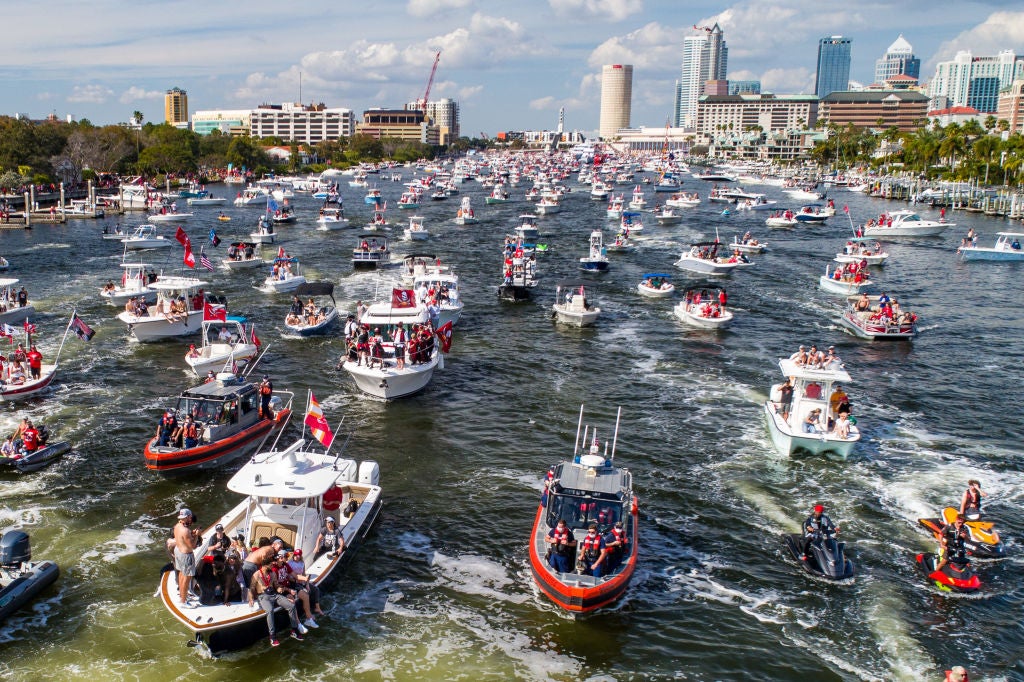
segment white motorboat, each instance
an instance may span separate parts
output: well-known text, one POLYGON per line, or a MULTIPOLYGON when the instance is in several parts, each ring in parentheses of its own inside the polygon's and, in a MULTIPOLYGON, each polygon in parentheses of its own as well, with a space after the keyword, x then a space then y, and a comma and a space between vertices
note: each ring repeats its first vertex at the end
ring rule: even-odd
POLYGON ((867 274, 859 269, 856 273, 848 272, 841 265, 832 270, 831 264, 826 267, 826 273, 819 278, 819 285, 822 290, 832 293, 840 294, 849 296, 859 294, 874 284, 868 279, 867 274), (840 278, 835 278, 838 273, 840 278))
POLYGON ((264 214, 259 218, 256 231, 250 233, 250 238, 253 242, 261 244, 271 244, 275 243, 276 237, 276 228, 269 214, 264 214))
POLYGON ((620 196, 616 197, 612 197, 609 201, 606 211, 606 218, 617 220, 621 218, 625 204, 624 197, 620 196))
POLYGON ((501 204, 510 202, 511 198, 510 194, 504 185, 496 185, 492 190, 492 191, 485 199, 485 204, 489 205, 494 204, 501 204))
POLYGON ((1024 237, 1024 233, 1008 232, 998 232, 995 244, 991 247, 981 247, 968 243, 966 238, 957 251, 961 259, 965 261, 1017 261, 1024 260, 1024 251, 1021 247, 1021 241, 1024 237))
POLYGON ((539 236, 539 231, 536 216, 529 214, 524 214, 519 216, 519 223, 515 228, 515 234, 518 239, 525 242, 534 242, 539 236))
MULTIPOLYGON (((281 224, 288 224, 297 222, 297 216, 294 212, 293 207, 286 202, 272 212, 270 216, 272 223, 276 225, 281 224)), ((340 208, 340 202, 338 204, 340 208)))
POLYGON ((557 283, 555 302, 552 307, 554 312, 553 316, 559 322, 574 326, 590 326, 594 324, 601 312, 600 308, 592 305, 588 297, 588 289, 592 286, 591 282, 580 280, 566 280, 557 283))
POLYGON ((10 325, 24 321, 35 314, 34 305, 28 299, 27 291, 22 286, 20 291, 16 290, 20 280, 16 278, 0 278, 0 324, 6 324, 10 325))
POLYGON ((863 236, 873 238, 884 236, 889 237, 912 237, 937 236, 956 224, 948 222, 925 220, 913 211, 907 210, 898 210, 890 213, 885 217, 884 225, 880 219, 879 224, 868 223, 863 229, 863 236))
POLYGON ((723 306, 716 300, 710 297, 706 300, 701 300, 701 291, 691 290, 687 292, 685 300, 679 302, 672 310, 675 317, 687 324, 704 329, 721 329, 727 327, 732 321, 734 316, 732 311, 723 306))
POLYGON ((325 209, 321 208, 317 220, 317 230, 324 231, 333 231, 343 229, 349 226, 349 219, 345 217, 341 208, 335 209, 325 209))
POLYGON ((776 213, 770 216, 765 220, 765 224, 771 228, 775 228, 790 229, 796 226, 798 222, 792 211, 785 211, 776 213))
POLYGON ((771 387, 770 396, 763 406, 771 438, 777 450, 784 455, 789 455, 801 450, 814 454, 831 453, 844 459, 848 457, 861 437, 859 427, 851 422, 845 435, 829 429, 829 423, 835 415, 831 414, 830 399, 837 384, 848 385, 852 379, 839 362, 834 361, 823 368, 816 368, 798 364, 793 359, 783 358, 778 361, 782 374, 792 380, 791 400, 787 405, 782 389, 784 384, 777 384, 771 387))
POLYGON ((202 288, 207 283, 192 277, 173 276, 163 277, 149 285, 158 291, 157 303, 140 312, 121 311, 116 317, 127 325, 130 337, 136 341, 145 342, 157 341, 168 338, 193 335, 200 332, 205 300, 202 293, 202 288))
POLYGON ((591 232, 589 239, 589 250, 587 255, 579 259, 579 268, 584 271, 595 272, 604 272, 608 270, 610 264, 603 243, 603 235, 601 229, 596 229, 591 232))
MULTIPOLYGON (((424 390, 431 380, 436 368, 443 367, 442 355, 435 342, 426 361, 413 363, 411 358, 405 360, 403 368, 398 370, 393 343, 382 343, 383 359, 371 367, 349 357, 343 362, 342 368, 349 373, 359 389, 366 394, 380 399, 391 400, 411 396, 424 390)), ((411 353, 411 349, 406 345, 407 354, 411 353)))
POLYGON ((816 223, 821 223, 828 219, 834 212, 830 213, 823 207, 819 204, 810 204, 801 207, 794 215, 795 219, 799 222, 816 223))
POLYGON ((170 211, 157 213, 151 213, 147 218, 151 223, 168 222, 178 222, 185 221, 193 216, 194 214, 190 212, 187 213, 174 211, 170 211))
POLYGON ((502 266, 502 282, 498 289, 498 296, 501 301, 516 303, 524 301, 529 299, 532 291, 538 284, 536 268, 536 252, 528 254, 521 241, 517 244, 506 244, 502 266))
POLYGON ((631 199, 629 203, 629 207, 634 210, 637 211, 643 210, 647 204, 644 194, 639 185, 637 185, 633 191, 631 199))
POLYGON ((119 285, 109 281, 100 292, 100 296, 112 305, 124 305, 130 298, 141 297, 149 304, 155 303, 158 291, 150 286, 150 282, 155 282, 157 278, 156 273, 149 270, 152 266, 146 263, 129 263, 125 262, 121 264, 123 270, 119 285))
POLYGON ((692 173, 692 177, 699 180, 715 182, 734 182, 737 178, 723 173, 718 173, 711 171, 701 173, 692 173))
POLYGON ((148 185, 141 181, 122 184, 119 187, 118 200, 122 209, 129 210, 144 210, 149 208, 155 201, 152 188, 148 185))
POLYGON ((812 201, 819 200, 824 198, 824 193, 816 189, 816 187, 791 187, 783 189, 783 192, 796 201, 812 201))
POLYGON ((678 225, 682 223, 682 216, 676 213, 672 207, 666 206, 659 211, 654 211, 654 218, 659 225, 666 226, 678 225))
POLYGON ((382 268, 392 264, 388 238, 384 234, 374 233, 359 235, 359 242, 352 252, 352 264, 354 268, 382 268))
POLYGON ((842 252, 837 253, 834 260, 840 264, 865 262, 869 265, 883 265, 889 255, 874 238, 854 237, 848 239, 842 252))
POLYGON ((266 206, 272 197, 270 190, 264 187, 254 186, 250 186, 239 193, 233 202, 234 206, 252 206, 257 205, 262 206, 266 206))
POLYGON ((604 247, 608 253, 625 253, 635 251, 635 246, 631 241, 629 235, 624 231, 619 231, 616 235, 615 240, 610 243, 606 243, 604 247))
POLYGON ((244 322, 238 318, 228 317, 225 321, 215 320, 203 320, 201 324, 203 337, 201 347, 197 349, 193 343, 185 354, 185 362, 197 376, 204 377, 210 371, 235 374, 258 354, 260 347, 250 342, 244 322))
POLYGON ((917 335, 917 315, 909 311, 893 310, 891 306, 869 305, 865 294, 861 300, 848 303, 839 321, 856 336, 870 340, 911 340, 917 335))
POLYGON ((611 188, 606 184, 600 181, 594 181, 591 187, 590 193, 591 199, 603 201, 608 198, 608 197, 611 192, 611 188))
POLYGON ((429 237, 429 233, 424 226, 423 222, 424 220, 422 216, 411 216, 408 227, 404 229, 404 236, 406 240, 414 241, 412 240, 420 241, 425 240, 429 237))
POLYGON ((754 238, 747 233, 742 239, 738 236, 734 236, 734 240, 730 246, 734 251, 738 251, 749 254, 764 254, 768 249, 768 244, 754 238))
POLYGON ((638 283, 637 288, 640 294, 648 297, 659 298, 663 298, 673 296, 675 289, 674 284, 670 281, 671 275, 662 273, 647 273, 643 275, 643 280, 638 283))
POLYGON ((436 329, 451 321, 453 326, 458 324, 464 307, 460 293, 458 276, 449 266, 434 264, 428 266, 414 277, 413 287, 418 304, 426 306, 428 313, 436 312, 436 319, 432 320, 436 329), (431 310, 436 305, 436 311, 431 310))
POLYGON ((682 269, 699 274, 713 276, 730 276, 734 270, 751 264, 744 254, 736 253, 726 256, 718 256, 719 249, 722 245, 717 242, 699 242, 692 245, 689 251, 683 253, 675 265, 682 269))
POLYGON ((419 195, 416 191, 407 191, 402 194, 397 203, 398 209, 403 210, 417 209, 420 206, 419 195))
POLYGON ((541 215, 547 215, 560 212, 561 207, 558 201, 549 197, 542 197, 536 204, 536 212, 541 215))
POLYGON ((133 250, 160 248, 170 247, 175 242, 159 234, 155 225, 145 224, 137 227, 131 235, 125 238, 120 240, 126 249, 133 250))
MULTIPOLYGON (((284 449, 258 453, 229 480, 227 488, 245 498, 212 522, 202 535, 208 538, 214 534, 214 524, 220 524, 230 538, 241 534, 246 546, 256 546, 263 539, 280 538, 286 547, 301 550, 305 559, 305 571, 314 585, 323 589, 354 556, 379 515, 382 505, 378 463, 368 460, 361 463, 344 457, 344 452, 334 454, 306 447, 306 440, 300 439, 284 449), (328 514, 322 513, 324 493, 336 486, 342 491, 341 514, 331 514, 345 541, 341 552, 316 552, 318 536, 328 514)), ((174 570, 161 573, 157 594, 168 612, 214 654, 239 648, 267 635, 267 615, 260 607, 249 606, 244 590, 231 590, 227 600, 215 593, 214 565, 203 561, 197 549, 196 564, 200 567, 195 583, 201 588, 197 600, 183 605, 179 598, 178 575, 174 570)))
POLYGON ((10 262, 4 257, 0 256, 0 272, 5 272, 9 270, 11 266, 10 262))
POLYGON ((635 232, 642 232, 644 229, 641 213, 632 211, 624 211, 620 220, 620 226, 619 231, 625 234, 629 235, 635 232))
POLYGON ((339 317, 336 302, 333 296, 334 285, 330 282, 308 282, 295 289, 294 293, 302 310, 296 311, 295 304, 284 322, 288 331, 299 336, 308 336, 321 335, 327 333, 339 317), (316 297, 326 297, 330 298, 330 304, 317 304, 316 297), (301 299, 308 297, 307 306, 301 307, 301 299))
POLYGON ((673 195, 665 201, 665 206, 676 208, 686 208, 699 206, 701 202, 700 195, 696 192, 691 193, 681 192, 673 195))
POLYGON ((474 211, 472 208, 470 198, 468 195, 461 198, 461 204, 456 214, 454 221, 457 225, 463 225, 476 224, 480 221, 476 216, 474 211))
POLYGON ((742 199, 737 201, 736 210, 764 211, 771 211, 776 209, 777 201, 765 199, 762 194, 758 199, 742 199))
POLYGON ((382 191, 378 188, 374 187, 369 189, 364 197, 364 203, 369 205, 380 206, 384 200, 382 195, 382 191))
POLYGON ((112 227, 106 224, 103 227, 101 236, 103 240, 120 241, 130 236, 134 230, 125 230, 122 225, 119 223, 112 227))
POLYGON ((227 252, 227 257, 222 260, 221 264, 224 269, 231 271, 240 270, 263 266, 267 263, 260 253, 260 244, 255 242, 234 242, 229 245, 227 252))
POLYGON ((223 205, 227 203, 227 199, 224 197, 215 197, 211 195, 203 197, 194 197, 186 199, 188 206, 206 206, 223 205))
POLYGON ((413 326, 426 324, 430 319, 425 305, 421 304, 414 300, 410 300, 411 305, 394 305, 395 301, 391 299, 372 303, 364 312, 360 320, 362 324, 372 329, 379 328, 385 329, 396 326, 400 321, 407 331, 413 326))
POLYGON ((306 283, 306 278, 301 273, 301 267, 298 259, 286 254, 282 256, 283 246, 279 251, 279 255, 273 260, 270 274, 264 280, 262 285, 257 288, 265 293, 282 293, 291 292, 306 283))

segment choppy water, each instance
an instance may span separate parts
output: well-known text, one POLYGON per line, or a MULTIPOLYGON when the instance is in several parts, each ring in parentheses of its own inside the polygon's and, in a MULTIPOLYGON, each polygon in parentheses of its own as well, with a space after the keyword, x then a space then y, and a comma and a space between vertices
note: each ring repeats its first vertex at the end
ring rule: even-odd
MULTIPOLYGON (((304 642, 251 648, 215 662, 184 646, 187 637, 153 596, 173 512, 185 503, 206 521, 236 501, 224 488, 232 470, 167 481, 144 469, 141 452, 162 407, 189 383, 181 343, 126 344, 124 329, 95 293, 120 270, 118 244, 99 239, 99 222, 0 233, 0 248, 36 300, 41 349, 52 357, 71 306, 98 330, 91 344, 68 339, 57 386, 45 400, 0 408, 0 431, 13 428, 23 414, 60 423, 59 435, 76 443, 76 452, 45 472, 0 480, 0 528, 22 525, 31 532, 36 557, 57 560, 64 573, 55 588, 0 629, 0 675, 8 679, 81 679, 630 680, 941 680, 942 670, 959 663, 987 679, 1024 679, 1020 535, 1022 403, 1020 359, 1024 350, 1020 264, 960 264, 953 251, 969 225, 988 238, 1007 223, 958 213, 959 225, 942 238, 899 241, 876 281, 921 316, 923 331, 913 346, 863 343, 839 330, 837 301, 817 289, 817 278, 850 230, 841 212, 824 227, 769 233, 758 214, 721 215, 717 204, 689 210, 681 227, 648 225, 637 253, 618 255, 592 296, 605 312, 594 330, 562 329, 549 319, 555 279, 574 276, 590 230, 606 222, 603 205, 576 186, 562 213, 540 219, 551 252, 540 256, 543 280, 534 303, 500 306, 495 295, 500 238, 527 204, 485 207, 481 188, 467 184, 482 224, 461 229, 450 222, 459 200, 423 203, 430 241, 396 250, 433 251, 459 269, 466 306, 446 367, 423 395, 391 405, 365 400, 333 366, 341 347, 337 339, 301 340, 281 337, 288 297, 271 298, 250 288, 254 273, 210 273, 210 289, 228 296, 231 312, 248 316, 271 349, 264 366, 280 388, 313 389, 333 423, 344 413, 356 428, 349 455, 380 461, 386 504, 377 532, 326 599, 332 616, 304 642), (599 429, 610 430, 618 404, 624 408, 617 459, 632 469, 641 504, 642 562, 627 598, 611 610, 573 621, 537 594, 528 572, 527 541, 542 473, 572 448, 580 402, 599 429), (810 342, 835 345, 855 380, 849 391, 866 438, 852 461, 780 457, 771 447, 760 412, 769 384, 778 381, 777 357, 810 342), (643 272, 667 272, 688 240, 714 236, 716 227, 724 242, 750 228, 773 249, 726 283, 738 319, 725 334, 692 331, 671 317, 671 301, 644 299, 634 289, 643 272), (957 500, 968 477, 981 478, 1009 544, 1009 560, 982 565, 983 593, 970 598, 937 594, 916 574, 912 554, 935 546, 915 520, 957 500), (823 500, 842 527, 859 574, 852 584, 833 585, 808 578, 785 556, 779 535, 793 530, 815 502, 823 500)), ((388 288, 375 274, 353 274, 348 259, 357 231, 315 232, 315 201, 298 198, 299 224, 281 227, 285 248, 302 259, 309 277, 334 280, 343 310, 388 288)), ((214 226, 226 242, 250 232, 260 209, 225 209, 234 221, 216 223, 217 208, 199 208, 187 228, 197 245, 214 226)), ((900 206, 837 191, 859 219, 900 206)), ((344 188, 349 217, 369 218, 360 191, 344 188)), ((181 259, 178 248, 153 260, 169 271, 181 259)), ((393 206, 402 185, 379 181, 393 206)), ((686 185, 706 195, 709 185, 691 179, 686 185)))

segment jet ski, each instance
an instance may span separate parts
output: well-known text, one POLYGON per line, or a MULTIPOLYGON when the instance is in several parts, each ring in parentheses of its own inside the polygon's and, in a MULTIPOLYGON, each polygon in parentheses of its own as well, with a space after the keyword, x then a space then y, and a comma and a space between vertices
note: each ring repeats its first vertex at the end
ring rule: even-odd
MULTIPOLYGON (((971 537, 970 541, 965 543, 968 555, 978 559, 997 559, 1005 557, 1005 548, 994 528, 994 523, 990 521, 983 521, 980 514, 976 510, 974 514, 968 513, 965 525, 970 529, 971 537)), ((924 518, 918 519, 919 523, 930 531, 937 539, 941 539, 941 531, 944 525, 954 523, 959 511, 953 507, 947 507, 942 510, 942 518, 924 518)))
POLYGON ((939 562, 938 555, 931 553, 920 553, 916 555, 917 565, 940 590, 945 591, 963 593, 971 593, 980 589, 981 583, 973 567, 965 558, 961 560, 953 558, 939 571, 935 570, 939 562))
POLYGON ((845 542, 838 542, 834 536, 824 536, 819 532, 814 538, 809 549, 809 556, 807 560, 803 560, 802 544, 803 536, 799 534, 788 534, 783 537, 784 543, 794 558, 807 573, 829 580, 843 580, 855 577, 855 568, 853 562, 845 557, 845 542))

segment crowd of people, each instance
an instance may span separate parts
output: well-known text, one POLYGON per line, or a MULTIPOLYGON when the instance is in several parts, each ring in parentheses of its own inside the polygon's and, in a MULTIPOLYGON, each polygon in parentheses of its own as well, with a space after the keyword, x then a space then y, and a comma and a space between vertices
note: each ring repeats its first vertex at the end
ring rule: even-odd
POLYGON ((34 344, 30 344, 27 352, 23 343, 18 343, 14 351, 8 357, 0 356, 0 388, 8 386, 19 386, 31 381, 39 380, 42 376, 43 356, 34 344))
POLYGON ((14 433, 8 435, 0 447, 0 459, 7 460, 17 460, 29 456, 46 447, 50 434, 45 424, 39 424, 38 429, 28 417, 22 419, 14 433))
POLYGON ((359 323, 355 315, 350 314, 346 321, 345 330, 346 352, 337 365, 338 370, 346 361, 353 362, 358 366, 364 365, 371 369, 376 367, 382 369, 393 360, 395 370, 404 370, 407 364, 412 365, 424 364, 430 361, 435 345, 435 326, 430 321, 420 324, 410 324, 407 328, 404 322, 400 321, 383 332, 378 326, 371 330, 370 325, 359 323))

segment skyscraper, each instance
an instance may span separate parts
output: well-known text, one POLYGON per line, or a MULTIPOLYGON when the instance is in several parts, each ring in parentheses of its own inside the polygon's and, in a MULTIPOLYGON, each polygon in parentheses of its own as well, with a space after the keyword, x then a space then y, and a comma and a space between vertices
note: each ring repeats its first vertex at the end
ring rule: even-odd
POLYGON ((189 123, 187 96, 187 92, 176 87, 166 91, 165 98, 165 122, 171 125, 180 127, 182 126, 187 127, 189 123))
POLYGON ((702 35, 684 37, 683 44, 681 79, 676 83, 675 104, 675 126, 680 127, 692 127, 696 124, 697 104, 700 96, 706 93, 708 82, 712 82, 714 89, 726 89, 722 82, 726 81, 728 50, 723 33, 717 23, 712 27, 694 27, 702 32, 702 35))
POLYGON ((969 51, 961 51, 951 60, 938 63, 935 74, 929 85, 930 109, 943 109, 956 106, 969 106, 981 112, 997 112, 999 91, 1010 87, 1014 80, 1024 76, 1024 57, 1018 56, 1011 50, 1004 50, 993 56, 975 56, 969 51))
POLYGON ((599 135, 601 139, 613 139, 618 129, 630 127, 633 65, 612 64, 602 66, 601 103, 599 129, 599 135))
POLYGON ((849 84, 849 78, 851 59, 851 39, 840 36, 830 36, 819 39, 815 90, 814 94, 821 98, 834 91, 847 91, 849 84))
POLYGON ((920 78, 920 60, 914 56, 912 47, 905 39, 901 33, 896 40, 888 48, 882 58, 876 61, 874 83, 883 83, 893 76, 902 75, 911 77, 916 80, 920 78))

